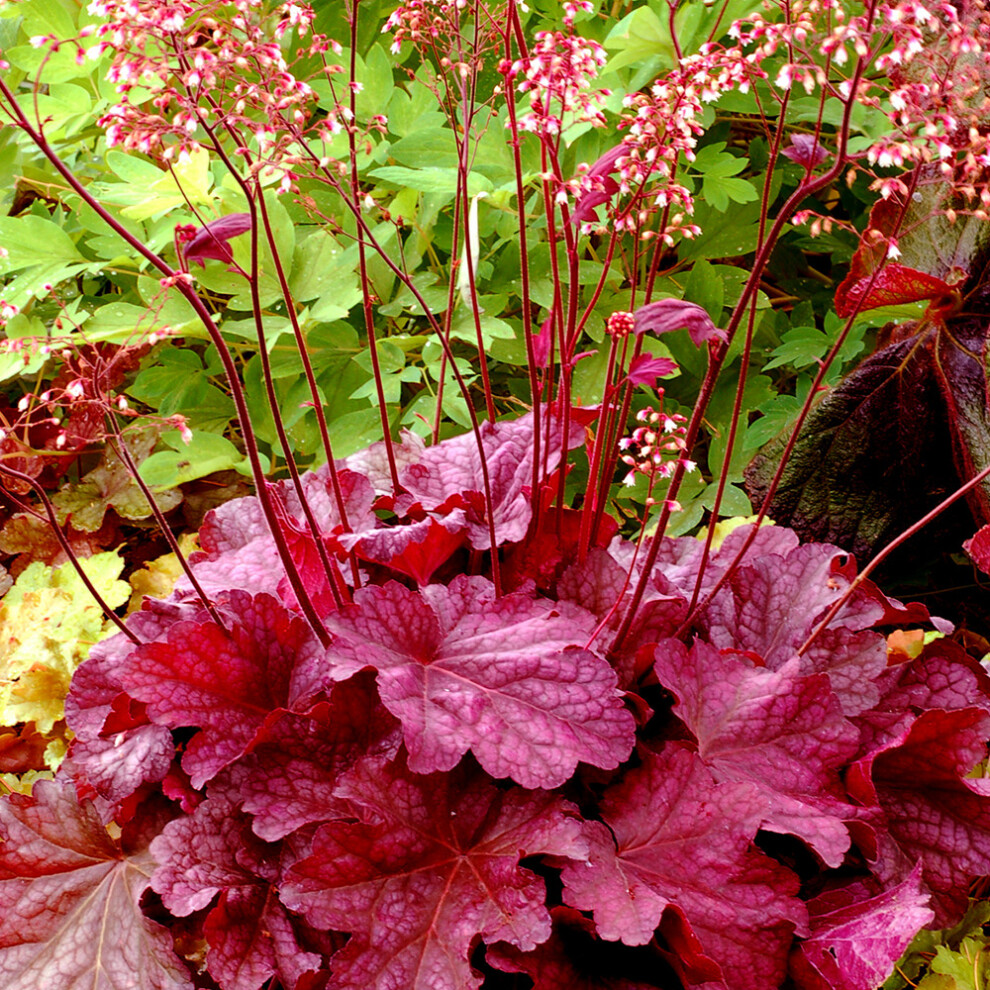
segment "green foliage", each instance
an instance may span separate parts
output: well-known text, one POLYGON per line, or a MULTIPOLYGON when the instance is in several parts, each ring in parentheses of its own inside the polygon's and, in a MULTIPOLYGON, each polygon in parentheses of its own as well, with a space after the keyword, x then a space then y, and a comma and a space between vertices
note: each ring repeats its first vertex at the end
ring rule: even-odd
POLYGON ((926 990, 983 990, 990 982, 990 936, 983 930, 990 925, 990 902, 981 900, 972 902, 968 911, 960 923, 951 929, 940 931, 924 930, 916 936, 888 980, 884 984, 882 990, 906 990, 916 987, 926 990))

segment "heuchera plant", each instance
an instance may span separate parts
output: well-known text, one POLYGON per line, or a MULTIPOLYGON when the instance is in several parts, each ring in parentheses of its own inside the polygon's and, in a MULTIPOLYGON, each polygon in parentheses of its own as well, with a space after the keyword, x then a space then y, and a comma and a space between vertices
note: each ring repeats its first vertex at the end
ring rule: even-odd
MULTIPOLYGON (((730 530, 716 524, 743 407, 761 277, 797 207, 850 170, 913 164, 943 149, 972 191, 965 208, 982 220, 984 132, 925 112, 915 76, 902 68, 924 52, 950 53, 969 76, 983 5, 874 4, 796 3, 725 24, 716 10, 696 53, 681 52, 674 7, 669 30, 678 66, 626 100, 622 145, 565 179, 561 133, 602 122, 607 94, 591 85, 606 53, 575 30, 592 2, 564 3, 561 29, 526 37, 521 6, 412 1, 394 10, 385 27, 447 75, 431 82, 459 136, 453 233, 447 309, 439 314, 387 242, 401 227, 379 210, 358 164, 387 122, 357 116, 358 2, 348 6, 349 52, 310 31, 314 13, 299 3, 212 5, 105 0, 92 8, 105 22, 70 40, 41 36, 37 45, 109 53, 122 100, 104 115, 107 139, 168 169, 209 148, 248 208, 174 229, 170 246, 152 249, 69 170, 2 77, 4 110, 85 205, 196 314, 222 361, 257 493, 209 512, 174 593, 122 618, 87 584, 119 631, 96 645, 74 675, 64 711, 74 739, 57 775, 0 801, 0 973, 8 990, 54 987, 256 990, 496 990, 529 980, 538 989, 680 987, 714 990, 870 990, 886 977, 919 928, 952 926, 965 914, 968 882, 990 865, 990 785, 971 771, 985 759, 990 726, 990 678, 922 606, 888 599, 839 545, 801 542, 788 527, 761 524, 781 476, 771 478, 755 520, 730 530), (279 252, 270 185, 302 199, 309 180, 345 210, 362 280, 361 306, 384 439, 338 459, 320 418, 325 464, 307 472, 295 465, 267 355, 266 308, 284 306, 314 410, 323 415, 303 326, 279 252), (705 103, 753 88, 774 152, 802 170, 797 186, 777 207, 767 166, 755 252, 724 327, 698 302, 657 292, 660 266, 690 259, 692 192, 681 180, 694 159, 705 103), (478 299, 477 198, 469 195, 474 103, 484 56, 496 56, 515 172, 527 397, 495 406, 478 299), (439 343, 469 415, 466 433, 441 440, 393 431, 379 358, 371 261, 407 289, 439 343), (286 481, 267 477, 232 351, 197 288, 195 269, 218 265, 248 297, 286 481), (605 319, 600 402, 573 401, 586 325, 607 277, 580 300, 581 262, 598 209, 607 215, 608 258, 631 234, 628 304, 605 319), (707 531, 701 538, 668 535, 719 376, 733 347, 745 353, 707 531), (659 333, 688 338, 682 351, 705 366, 690 416, 664 407, 656 381, 676 368, 644 342, 659 333), (851 150, 852 113, 881 99, 904 110, 895 133, 851 150), (542 308, 529 296, 529 225, 546 227, 554 285, 542 308), (624 531, 606 510, 622 470, 647 482, 643 513, 624 531), (459 284, 476 327, 476 366, 453 350, 450 309, 459 284), (821 92, 810 130, 789 136, 792 86, 821 92), (320 93, 295 76, 288 56, 318 63, 320 93), (535 140, 540 171, 526 176, 519 147, 535 140), (890 631, 925 628, 916 650, 890 631), (483 394, 470 391, 464 366, 477 370, 483 394), (230 242, 249 235, 249 256, 230 242)), ((904 273, 884 275, 896 224, 880 257, 860 252, 838 302, 848 321, 826 363, 834 359, 857 311, 904 273)), ((177 553, 163 508, 124 441, 112 388, 104 384, 107 438, 177 553)), ((29 474, 3 465, 2 474, 33 491, 55 525, 57 508, 29 474)), ((726 163, 712 194, 746 196, 726 163)), ((976 488, 990 469, 972 473, 946 503, 976 488)))

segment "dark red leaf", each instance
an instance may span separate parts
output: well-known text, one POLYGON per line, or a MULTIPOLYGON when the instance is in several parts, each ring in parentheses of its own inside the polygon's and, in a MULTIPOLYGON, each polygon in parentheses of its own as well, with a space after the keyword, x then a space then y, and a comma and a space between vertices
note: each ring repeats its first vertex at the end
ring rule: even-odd
POLYGON ((223 605, 226 633, 211 620, 179 622, 170 628, 165 639, 138 646, 123 662, 120 678, 130 696, 145 702, 151 721, 170 728, 195 727, 202 729, 189 741, 181 762, 197 789, 229 763, 248 751, 275 710, 293 709, 310 701, 325 684, 320 675, 323 651, 307 623, 270 596, 231 591, 223 605))
POLYGON ((306 715, 283 714, 268 731, 266 741, 227 769, 211 785, 211 795, 220 788, 236 804, 253 816, 253 831, 266 841, 275 841, 308 824, 347 814, 347 804, 334 798, 339 775, 363 755, 394 756, 402 739, 396 721, 380 704, 371 673, 363 673, 333 687, 330 703, 321 703, 306 715))
MULTIPOLYGON (((751 842, 765 814, 765 802, 751 784, 716 784, 698 756, 684 747, 668 744, 660 754, 643 752, 643 763, 606 791, 599 808, 608 829, 595 822, 586 826, 592 843, 590 868, 583 863, 564 866, 565 901, 580 910, 592 911, 602 938, 638 945, 650 941, 667 908, 679 910, 700 945, 703 955, 720 967, 721 978, 710 979, 710 989, 763 990, 780 985, 786 970, 786 957, 794 931, 804 932, 807 915, 797 896, 797 878, 752 847, 751 842)), ((686 961, 701 966, 702 959, 686 961)))
POLYGON ((880 859, 875 869, 883 880, 898 882, 919 859, 923 865, 923 879, 932 892, 937 927, 949 927, 963 915, 967 901, 966 888, 972 876, 985 874, 990 855, 990 787, 985 779, 965 779, 965 775, 986 755, 986 740, 990 734, 990 714, 980 709, 968 708, 950 711, 936 709, 923 712, 896 736, 885 741, 881 748, 853 764, 847 775, 848 791, 864 804, 878 803, 885 814, 889 835, 879 828, 880 859))
POLYGON ((968 214, 953 186, 943 173, 938 161, 920 167, 904 176, 905 190, 878 201, 872 209, 869 224, 853 257, 849 273, 836 292, 836 310, 841 317, 879 306, 925 300, 936 302, 929 312, 939 320, 944 318, 944 310, 953 308, 952 293, 963 278, 979 269, 979 256, 986 248, 988 236, 985 222, 968 214), (887 261, 891 242, 896 244, 900 261, 887 261))
POLYGON ((858 268, 854 262, 851 272, 836 290, 836 313, 842 317, 848 317, 856 313, 884 306, 890 306, 926 300, 933 300, 950 294, 953 288, 941 279, 906 267, 895 262, 888 262, 880 269, 867 272, 858 268))
MULTIPOLYGON (((821 540, 840 545, 865 562, 878 548, 926 514, 958 486, 946 409, 935 373, 937 331, 931 326, 917 334, 897 341, 871 355, 813 409, 799 435, 768 511, 772 518, 795 529, 804 541, 821 540), (910 459, 901 455, 910 448, 910 459)), ((755 504, 763 502, 788 437, 780 437, 771 442, 746 469, 747 488, 755 504)), ((942 542, 937 523, 927 530, 935 544, 942 542)))
POLYGON ((477 936, 489 942, 504 941, 528 952, 549 937, 551 928, 543 880, 519 863, 523 857, 544 854, 582 859, 588 850, 571 806, 553 793, 498 789, 469 763, 448 774, 414 775, 397 764, 369 758, 349 772, 337 794, 363 809, 364 822, 324 824, 315 836, 312 855, 292 866, 281 886, 282 900, 317 927, 350 932, 352 937, 331 962, 336 987, 342 990, 394 987, 406 990, 474 990, 481 982, 468 965, 468 957, 477 936))
POLYGON ((657 647, 655 668, 659 681, 679 698, 673 709, 698 741, 698 752, 717 780, 752 783, 768 804, 762 826, 770 831, 794 834, 809 844, 828 866, 839 867, 851 842, 844 820, 857 817, 857 810, 848 803, 838 772, 856 752, 860 733, 845 719, 825 675, 801 676, 799 659, 795 656, 775 670, 755 666, 742 653, 718 649, 697 640, 689 652, 680 641, 668 640, 657 647))
POLYGON ((212 976, 227 990, 255 990, 276 973, 287 986, 293 986, 304 972, 315 970, 322 964, 321 956, 303 951, 295 935, 292 921, 279 901, 275 889, 278 873, 278 853, 250 835, 249 819, 224 800, 210 799, 201 804, 192 815, 171 821, 152 843, 152 851, 159 864, 150 881, 172 914, 183 917, 208 906, 219 894, 219 899, 206 918, 204 929, 208 943, 207 965, 212 976))

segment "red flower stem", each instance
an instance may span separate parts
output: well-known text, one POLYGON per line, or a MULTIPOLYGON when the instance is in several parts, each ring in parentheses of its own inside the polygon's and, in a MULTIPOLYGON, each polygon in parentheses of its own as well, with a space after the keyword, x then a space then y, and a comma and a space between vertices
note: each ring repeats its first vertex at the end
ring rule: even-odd
MULTIPOLYGON (((300 475, 285 428, 275 387, 263 324, 260 294, 258 202, 265 195, 259 184, 248 199, 248 204, 251 215, 251 269, 249 282, 252 305, 252 313, 258 340, 258 355, 261 362, 265 389, 277 435, 293 485, 299 498, 301 507, 324 569, 324 574, 333 596, 336 607, 340 609, 344 603, 337 586, 338 570, 335 560, 332 567, 321 537, 321 532, 303 488, 300 475)), ((275 243, 269 242, 273 256, 278 255, 275 243)), ((292 309, 291 297, 286 297, 286 308, 292 309)), ((310 608, 315 612, 315 608, 310 600, 310 608)), ((305 592, 308 598, 308 588, 305 592)))
MULTIPOLYGON (((362 307, 379 408, 385 450, 393 488, 398 494, 400 486, 391 433, 391 427, 385 396, 377 344, 366 255, 365 239, 359 223, 357 231, 357 241, 360 277, 362 289, 362 307)), ((352 84, 349 89, 350 122, 347 129, 349 150, 351 194, 356 211, 360 213, 361 201, 359 171, 357 161, 356 133, 354 123, 356 119, 356 89, 352 84)), ((350 33, 350 78, 352 83, 356 78, 358 8, 361 0, 352 0, 347 13, 350 33)))
MULTIPOLYGON (((259 285, 258 224, 259 204, 266 237, 276 269, 287 312, 293 325, 298 350, 310 373, 308 380, 315 407, 321 417, 323 412, 308 356, 271 226, 260 183, 253 189, 236 168, 218 138, 213 127, 197 109, 197 118, 209 136, 212 146, 244 195, 251 215, 251 273, 243 273, 248 280, 252 302, 252 314, 258 339, 258 352, 262 367, 264 383, 274 425, 295 490, 318 552, 325 575, 338 609, 345 603, 338 588, 345 586, 336 561, 329 558, 321 537, 321 531, 305 493, 284 424, 271 370, 269 354, 263 326, 259 285)), ((237 132, 225 125, 226 130, 250 164, 252 156, 237 132)), ((336 481, 336 471, 323 418, 325 443, 331 475, 336 481)), ((346 526, 345 509, 338 482, 335 486, 339 511, 346 526)), ((351 556, 352 571, 357 581, 360 576, 353 550, 351 556)))
MULTIPOLYGON (((345 601, 338 590, 344 583, 335 560, 329 558, 321 537, 321 531, 305 493, 284 424, 271 370, 270 359, 263 326, 259 284, 258 226, 259 201, 267 241, 275 264, 286 308, 293 322, 299 353, 308 361, 305 343, 296 319, 293 305, 264 201, 264 193, 258 181, 254 189, 235 167, 211 125, 197 109, 197 118, 209 137, 214 149, 245 197, 251 217, 251 272, 242 274, 248 279, 252 302, 252 315, 258 340, 258 352, 262 367, 264 384, 273 422, 298 499, 312 536, 337 608, 341 608, 345 601)), ((252 156, 237 132, 225 124, 226 129, 250 166, 252 156)), ((310 379, 310 385, 315 407, 323 413, 314 379, 310 379)), ((352 553, 352 568, 355 574, 359 573, 352 553)), ((343 512, 343 499, 339 496, 338 505, 343 512)), ((335 466, 331 463, 331 468, 335 474, 335 466)))
MULTIPOLYGON (((470 147, 468 139, 474 119, 474 106, 473 93, 469 96, 465 79, 461 81, 461 95, 463 138, 458 137, 458 159, 459 191, 462 202, 462 213, 465 247, 464 254, 472 315, 475 328, 480 370, 488 419, 493 423, 497 420, 483 338, 474 265, 471 248, 471 217, 468 178, 470 162, 470 147)), ((476 84, 477 70, 476 65, 472 77, 472 90, 476 84)), ((475 22, 475 34, 478 29, 477 16, 475 22)))
MULTIPOLYGON (((533 417, 533 465, 530 502, 533 519, 539 524, 539 477, 541 457, 541 389, 537 376, 536 359, 532 336, 532 313, 530 305, 530 286, 525 194, 520 146, 520 135, 513 93, 507 92, 506 97, 509 129, 511 136, 509 143, 513 157, 519 222, 519 242, 523 331, 527 357, 527 369, 530 387, 533 417)), ((506 63, 511 64, 511 31, 518 23, 518 12, 515 4, 509 4, 509 19, 504 38, 506 63)))
MULTIPOLYGON (((691 608, 676 635, 685 634, 694 616, 704 610, 742 561, 755 539, 759 528, 769 509, 806 418, 810 413, 816 395, 826 375, 846 340, 858 312, 850 315, 829 351, 823 359, 793 426, 776 469, 750 531, 730 563, 702 601, 691 608)), ((862 298, 866 297, 883 269, 882 264, 872 274, 862 298)), ((896 230, 903 221, 906 210, 905 204, 895 225, 896 230)))
MULTIPOLYGON (((762 246, 757 250, 751 273, 744 286, 726 329, 726 340, 710 348, 708 366, 685 436, 685 449, 692 450, 696 444, 702 421, 712 396, 717 379, 743 315, 757 289, 772 251, 785 225, 804 199, 830 184, 839 176, 846 164, 852 110, 859 82, 865 72, 869 57, 865 56, 858 60, 850 81, 850 96, 843 109, 843 115, 838 134, 836 158, 832 166, 816 178, 807 177, 788 198, 776 217, 762 246)), ((655 565, 670 513, 669 505, 665 504, 650 544, 639 580, 611 648, 616 650, 628 634, 655 565)), ((685 473, 683 459, 678 459, 665 501, 675 500, 685 473)), ((866 17, 867 23, 872 23, 877 0, 870 0, 866 17)))
MULTIPOLYGON (((304 336, 300 327, 285 272, 275 244, 274 235, 263 193, 260 189, 257 202, 268 243, 271 250, 276 272, 301 358, 317 417, 335 499, 344 532, 351 531, 329 436, 327 423, 304 336)), ((276 402, 273 406, 273 413, 287 462, 299 500, 314 538, 324 571, 338 607, 342 605, 337 589, 337 582, 343 582, 336 560, 329 559, 319 529, 305 493, 285 435, 284 425, 276 402)), ((266 387, 270 381, 269 402, 274 398, 274 387, 269 368, 270 363, 259 314, 258 323, 260 351, 266 378, 266 387)), ((349 552, 352 577, 355 588, 360 587, 360 573, 354 549, 349 552)))
MULTIPOLYGON (((604 381, 602 403, 600 408, 598 429, 596 430, 587 486, 582 507, 582 514, 578 545, 578 559, 583 560, 590 547, 593 529, 591 524, 603 491, 607 493, 610 486, 603 485, 599 476, 601 468, 605 437, 608 433, 608 414, 614 411, 613 398, 616 390, 612 383, 618 352, 618 338, 613 335, 611 339, 606 371, 604 381)), ((623 359, 619 366, 624 367, 625 354, 628 344, 628 334, 623 339, 623 359)))
MULTIPOLYGON (((697 603, 715 534, 715 528, 728 480, 733 452, 740 422, 754 334, 757 309, 755 303, 750 307, 736 390, 723 459, 706 534, 698 572, 688 609, 689 614, 697 603)), ((784 97, 763 186, 757 244, 762 246, 771 197, 770 191, 775 167, 783 138, 788 92, 784 97)))
POLYGON ((274 234, 269 213, 263 195, 257 200, 267 240, 271 248, 276 273, 281 289, 312 399, 323 447, 327 462, 334 495, 344 532, 351 531, 328 430, 328 425, 304 335, 292 299, 284 267, 275 246, 274 234))
MULTIPOLYGON (((618 461, 618 434, 628 423, 635 386, 627 382, 622 386, 622 399, 618 413, 611 418, 610 431, 605 440, 604 449, 606 453, 602 471, 603 484, 608 485, 614 476, 618 461)), ((598 533, 607 502, 602 497, 598 502, 592 529, 592 533, 598 533)), ((642 350, 643 338, 637 335, 630 359, 630 363, 638 357, 642 350)))

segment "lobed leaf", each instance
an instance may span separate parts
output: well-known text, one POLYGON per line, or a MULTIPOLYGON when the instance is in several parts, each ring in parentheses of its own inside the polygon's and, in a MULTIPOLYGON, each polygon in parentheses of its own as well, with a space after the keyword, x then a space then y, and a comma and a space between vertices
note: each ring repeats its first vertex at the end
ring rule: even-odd
POLYGON ((762 826, 770 831, 794 834, 809 844, 828 866, 839 867, 851 843, 844 820, 856 818, 859 810, 848 803, 839 776, 840 768, 855 755, 860 734, 844 716, 825 675, 802 676, 796 656, 775 671, 757 666, 749 656, 733 650, 719 650, 697 639, 689 651, 677 640, 668 640, 657 647, 655 669, 660 682, 678 697, 674 710, 698 742, 698 754, 718 781, 751 782, 767 803, 762 826))
POLYGON ((411 769, 423 773, 451 769, 469 749, 493 777, 509 777, 527 787, 555 787, 569 778, 580 760, 606 769, 615 767, 631 752, 634 724, 616 688, 616 676, 605 660, 573 645, 592 632, 592 616, 580 609, 515 592, 496 599, 491 581, 461 575, 448 586, 430 585, 417 594, 394 582, 356 591, 354 604, 328 617, 327 627, 335 636, 328 655, 338 679, 366 666, 376 668, 382 703, 401 721, 411 769))
POLYGON ((600 805, 604 825, 590 822, 586 827, 591 847, 590 864, 565 865, 562 872, 565 902, 592 913, 602 938, 638 945, 648 943, 659 925, 670 926, 685 950, 673 964, 706 973, 705 987, 739 990, 770 990, 779 986, 786 970, 786 957, 794 931, 804 932, 808 915, 796 897, 798 878, 750 846, 767 806, 755 787, 747 783, 717 784, 698 756, 682 746, 668 743, 660 753, 643 752, 643 762, 606 790, 600 805))
POLYGON ((135 985, 135 974, 140 974, 142 990, 191 990, 193 984, 185 967, 173 952, 171 932, 142 915, 139 901, 155 865, 145 844, 127 852, 110 837, 91 805, 78 803, 72 783, 38 780, 31 795, 10 794, 0 804, 0 947, 0 981, 7 990, 36 990, 43 986, 64 990, 121 990, 135 985))
POLYGON ((588 851, 572 807, 555 794, 499 788, 468 763, 449 773, 420 776, 397 763, 368 757, 345 776, 337 794, 360 807, 361 821, 323 825, 314 837, 312 854, 290 868, 280 888, 282 901, 317 927, 351 932, 351 939, 332 959, 335 986, 342 990, 474 990, 482 983, 467 961, 475 939, 503 941, 527 951, 547 939, 551 933, 543 880, 519 863, 523 857, 544 854, 583 859, 588 851))

